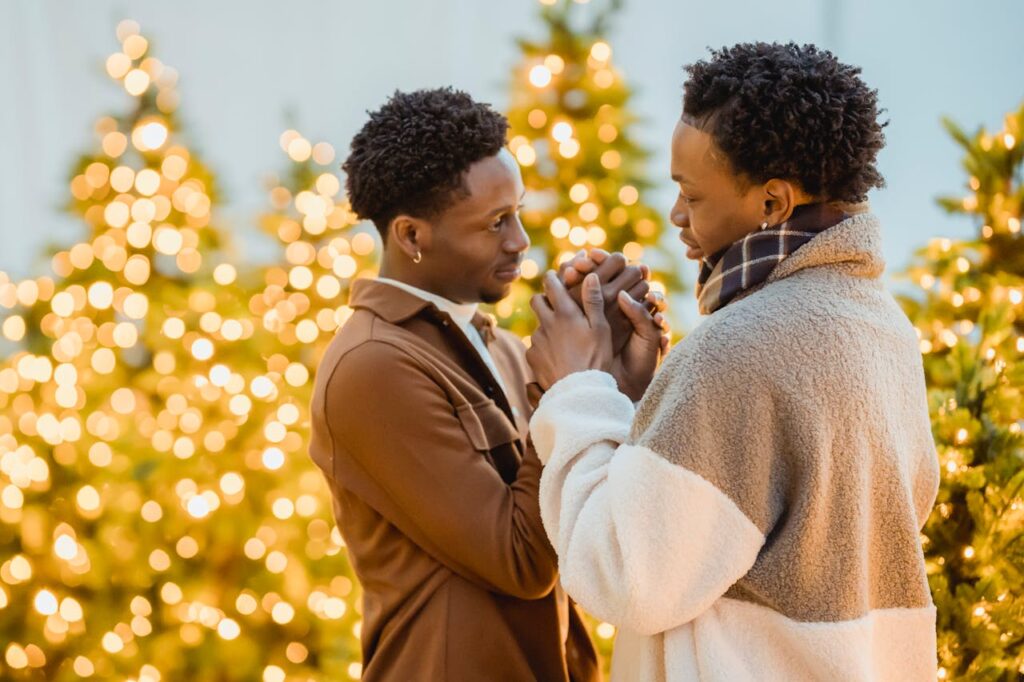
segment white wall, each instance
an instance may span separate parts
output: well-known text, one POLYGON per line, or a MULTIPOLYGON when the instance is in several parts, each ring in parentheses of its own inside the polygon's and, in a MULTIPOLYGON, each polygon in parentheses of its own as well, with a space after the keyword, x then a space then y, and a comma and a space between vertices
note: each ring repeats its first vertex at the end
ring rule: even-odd
MULTIPOLYGON (((92 147, 91 127, 97 116, 117 111, 126 104, 120 90, 102 72, 103 59, 118 46, 112 30, 119 19, 130 16, 140 22, 158 57, 181 73, 181 116, 190 129, 192 145, 219 174, 226 203, 221 222, 235 229, 243 255, 259 260, 271 254, 247 226, 264 205, 262 178, 283 164, 276 138, 285 127, 294 126, 314 140, 327 139, 343 154, 368 109, 377 107, 392 90, 452 84, 503 107, 510 68, 518 57, 513 37, 540 31, 536 0, 297 0, 278 2, 176 0, 168 3, 103 0, 0 0, 0 203, 0 269, 22 276, 43 271, 37 256, 47 241, 65 242, 79 235, 79 224, 62 213, 68 170, 76 154, 92 147)), ((713 4, 679 0, 628 0, 610 38, 616 61, 637 91, 635 107, 644 120, 639 136, 655 151, 651 171, 663 183, 651 199, 666 212, 675 193, 667 179, 667 142, 679 111, 683 64, 705 55, 705 47, 755 39, 811 41, 835 50, 842 60, 861 65, 891 119, 881 165, 889 186, 872 197, 886 229, 886 252, 891 272, 903 266, 915 247, 938 235, 967 235, 973 229, 966 221, 944 215, 934 204, 936 194, 960 191, 964 178, 959 168, 960 154, 939 126, 939 115, 948 114, 969 127, 999 124, 1003 113, 1024 101, 1024 44, 1018 36, 1024 21, 1024 1, 984 0, 970 4, 951 0, 779 0, 773 3, 723 0, 713 4)), ((691 280, 697 267, 686 265, 691 280)))

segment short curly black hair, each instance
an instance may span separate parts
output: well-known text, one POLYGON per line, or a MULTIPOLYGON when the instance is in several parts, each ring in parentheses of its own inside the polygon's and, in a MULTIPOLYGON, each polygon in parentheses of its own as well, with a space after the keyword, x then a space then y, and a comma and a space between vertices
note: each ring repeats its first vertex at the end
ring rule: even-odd
POLYGON ((407 92, 396 91, 380 109, 369 113, 370 119, 353 138, 350 154, 342 166, 347 176, 346 185, 349 200, 354 211, 360 218, 371 220, 385 239, 390 221, 402 213, 430 219, 447 209, 460 196, 465 196, 464 173, 475 162, 496 155, 504 145, 508 127, 507 119, 487 104, 477 102, 464 92, 445 87, 407 92))
POLYGON ((685 66, 688 77, 684 85, 683 120, 710 133, 716 145, 723 151, 734 171, 757 183, 776 178, 795 181, 809 194, 829 201, 864 202, 870 189, 884 186, 884 179, 876 167, 876 156, 885 143, 883 129, 887 123, 878 122, 877 91, 869 88, 859 77, 861 69, 839 62, 831 52, 809 45, 754 42, 711 51, 711 59, 685 66))

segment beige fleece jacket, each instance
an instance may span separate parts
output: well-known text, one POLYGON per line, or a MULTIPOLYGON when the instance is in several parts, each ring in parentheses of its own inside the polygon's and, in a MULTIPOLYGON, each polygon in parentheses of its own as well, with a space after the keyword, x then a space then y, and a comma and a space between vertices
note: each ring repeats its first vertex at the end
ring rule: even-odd
POLYGON ((918 537, 938 489, 938 464, 929 421, 922 364, 914 329, 880 279, 884 266, 878 221, 861 213, 820 234, 779 264, 764 284, 716 312, 672 350, 636 409, 605 372, 577 372, 556 383, 544 396, 529 428, 545 468, 540 487, 542 519, 558 555, 566 591, 587 610, 619 627, 613 663, 613 680, 934 680, 935 670, 935 614, 918 537))

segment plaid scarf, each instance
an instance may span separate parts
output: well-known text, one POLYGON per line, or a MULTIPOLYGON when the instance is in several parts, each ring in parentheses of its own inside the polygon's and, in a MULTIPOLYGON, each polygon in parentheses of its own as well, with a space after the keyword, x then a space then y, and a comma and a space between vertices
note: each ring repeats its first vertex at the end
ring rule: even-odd
POLYGON ((763 283, 779 263, 818 234, 846 219, 848 215, 841 210, 829 204, 820 203, 799 206, 794 209, 789 220, 776 226, 753 232, 711 256, 703 258, 696 288, 700 314, 708 315, 725 306, 742 292, 763 283))

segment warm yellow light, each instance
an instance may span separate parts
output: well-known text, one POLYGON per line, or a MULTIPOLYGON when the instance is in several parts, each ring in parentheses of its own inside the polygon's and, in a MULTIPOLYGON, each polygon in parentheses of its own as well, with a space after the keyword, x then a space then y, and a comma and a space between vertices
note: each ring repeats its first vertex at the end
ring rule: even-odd
POLYGON ((58 601, 54 593, 46 589, 38 591, 33 602, 36 610, 43 615, 52 615, 58 612, 58 601))
POLYGON ((565 142, 571 139, 573 134, 573 128, 571 124, 565 121, 561 121, 552 125, 551 134, 554 139, 559 142, 565 142))
POLYGON ((547 121, 547 114, 541 109, 534 109, 529 112, 527 120, 530 126, 536 129, 543 128, 547 121))
POLYGON ((149 151, 158 149, 164 145, 168 137, 168 130, 165 124, 159 120, 154 120, 140 124, 132 131, 132 142, 140 151, 149 151))
POLYGON ((106 61, 106 69, 111 78, 120 79, 124 77, 131 68, 132 62, 131 58, 123 53, 119 52, 110 55, 106 61))
POLYGON ((573 139, 570 139, 559 144, 559 153, 566 158, 574 158, 578 153, 580 149, 580 143, 573 139))
POLYGON ((547 86, 552 81, 552 72, 547 66, 541 65, 536 65, 529 71, 529 80, 532 85, 539 88, 547 86))
POLYGON ((569 242, 577 247, 582 247, 587 241, 588 233, 587 229, 581 226, 576 226, 571 229, 568 235, 569 242))
POLYGON ((244 490, 244 480, 241 475, 235 472, 228 472, 223 475, 220 480, 220 486, 225 495, 234 496, 240 493, 244 490))
POLYGON ((213 355, 214 350, 212 342, 208 339, 202 338, 198 338, 192 345, 190 350, 194 358, 201 361, 209 360, 213 355))
POLYGON ((607 43, 600 41, 593 44, 590 53, 591 57, 600 62, 606 62, 610 59, 612 52, 611 48, 607 43))
POLYGON ((554 75, 560 74, 564 70, 565 62, 561 56, 554 54, 550 54, 544 59, 544 64, 550 71, 554 75))
POLYGON ((238 623, 232 619, 229 618, 225 618, 218 623, 217 628, 218 635, 224 639, 229 641, 237 638, 240 634, 240 627, 238 623))
POLYGON ((131 70, 125 75, 124 82, 124 86, 128 93, 134 96, 139 96, 147 90, 150 84, 150 76, 143 70, 137 68, 131 70))
POLYGON ((54 541, 54 553, 60 558, 64 560, 69 560, 74 559, 78 552, 78 545, 74 538, 67 534, 62 534, 54 541))
POLYGON ((582 221, 587 222, 592 222, 598 219, 600 211, 599 207, 594 202, 586 202, 579 208, 578 213, 582 221))
POLYGON ((589 189, 582 183, 576 183, 570 188, 569 193, 570 199, 576 203, 583 203, 589 196, 589 189))
POLYGON ((550 226, 550 230, 553 236, 557 238, 564 238, 570 233, 571 225, 569 221, 563 217, 558 217, 553 220, 550 226))
POLYGON ((343 279, 347 279, 353 276, 357 269, 357 263, 353 257, 346 255, 341 255, 336 258, 332 267, 333 272, 339 277, 343 279))
POLYGON ((303 162, 310 158, 312 151, 312 147, 308 140, 302 137, 298 137, 290 141, 287 149, 287 153, 292 160, 296 162, 303 162))
POLYGON ((136 33, 125 38, 123 42, 124 53, 131 59, 136 60, 142 57, 148 49, 148 41, 142 36, 136 33))
POLYGON ((78 601, 71 597, 67 597, 61 600, 59 611, 62 618, 70 623, 81 621, 84 617, 84 613, 81 605, 78 601))
POLYGON ((124 641, 114 632, 106 632, 102 638, 101 643, 103 649, 112 654, 116 654, 123 650, 124 646, 124 641))
POLYGON ((521 146, 516 150, 515 155, 517 160, 522 166, 529 167, 535 163, 537 158, 536 151, 531 145, 527 144, 521 146))
POLYGON ((76 496, 76 501, 79 508, 84 511, 89 512, 98 510, 100 506, 100 497, 98 492, 92 485, 85 485, 79 491, 76 496))
POLYGON ((160 175, 157 171, 148 168, 142 170, 136 175, 135 182, 136 189, 144 196, 152 196, 158 190, 160 182, 160 175))
MULTIPOLYGON (((315 144, 312 150, 312 157, 315 162, 320 165, 328 165, 335 159, 335 151, 333 146, 325 142, 315 144)), ((332 195, 337 192, 331 192, 332 195)))
POLYGON ((629 206, 635 204, 639 199, 639 192, 634 186, 626 185, 619 190, 619 199, 624 205, 629 206))
POLYGON ((20 341, 24 336, 26 332, 26 325, 24 319, 19 315, 12 315, 4 320, 2 327, 2 333, 8 339, 15 342, 20 341))

